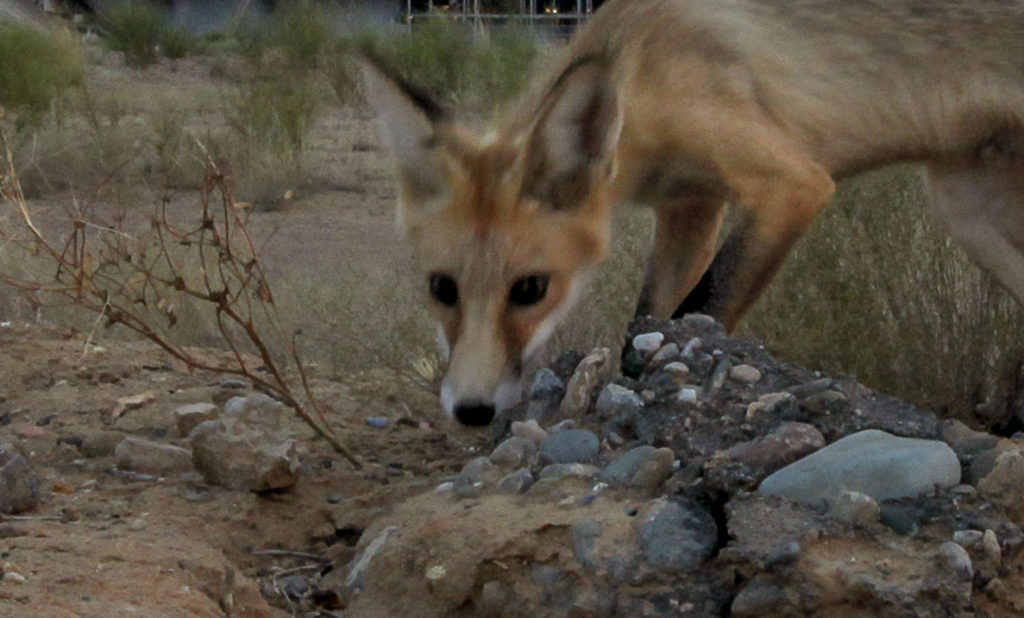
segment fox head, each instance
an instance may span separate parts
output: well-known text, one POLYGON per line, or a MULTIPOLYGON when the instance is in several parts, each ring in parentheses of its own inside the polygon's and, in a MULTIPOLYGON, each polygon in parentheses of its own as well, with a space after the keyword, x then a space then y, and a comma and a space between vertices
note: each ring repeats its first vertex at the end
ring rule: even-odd
POLYGON ((494 129, 483 138, 457 123, 431 99, 369 61, 365 70, 369 99, 376 108, 397 162, 399 182, 398 222, 423 273, 422 289, 438 325, 439 344, 449 368, 441 386, 441 401, 446 413, 466 425, 486 425, 496 413, 519 402, 522 364, 537 352, 574 304, 589 273, 606 255, 610 231, 608 189, 614 175, 614 154, 621 127, 621 113, 604 64, 594 59, 573 64, 551 85, 528 125, 519 129, 494 129))

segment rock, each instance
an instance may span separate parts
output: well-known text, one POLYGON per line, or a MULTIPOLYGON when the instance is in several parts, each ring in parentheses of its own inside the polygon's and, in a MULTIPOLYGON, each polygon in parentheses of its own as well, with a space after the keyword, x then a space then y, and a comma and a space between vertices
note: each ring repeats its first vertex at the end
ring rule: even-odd
POLYGON ((559 407, 559 414, 565 418, 580 418, 585 414, 591 403, 592 392, 610 368, 610 353, 608 348, 597 348, 589 353, 578 365, 566 388, 566 392, 559 407))
POLYGON ((382 429, 388 426, 388 419, 385 417, 376 416, 372 416, 364 419, 367 425, 374 428, 378 429, 382 429))
POLYGON ((753 384, 759 381, 762 376, 761 371, 751 365, 743 364, 732 366, 729 370, 729 378, 744 384, 753 384))
POLYGON ((592 465, 576 463, 567 464, 563 463, 557 463, 548 465, 542 468, 538 476, 539 480, 550 481, 554 481, 570 477, 589 479, 594 478, 600 473, 600 469, 592 465))
POLYGON ((680 353, 678 345, 675 343, 670 342, 660 347, 656 353, 651 358, 650 363, 653 365, 659 365, 674 361, 679 357, 680 353))
POLYGON ((756 401, 751 403, 747 406, 746 415, 747 420, 752 419, 759 414, 769 415, 773 413, 782 406, 792 405, 796 402, 796 397, 790 393, 786 392, 762 394, 756 401))
POLYGON ((662 498, 652 502, 645 516, 638 522, 638 541, 646 561, 654 567, 672 573, 682 573, 695 568, 710 556, 717 542, 717 527, 710 513, 695 503, 679 503, 662 498))
POLYGON ((525 438, 531 441, 535 447, 539 447, 548 437, 548 432, 541 427, 535 419, 531 419, 524 422, 516 421, 511 424, 511 431, 514 436, 525 438))
POLYGON ((493 463, 486 457, 476 457, 465 464, 457 477, 468 479, 471 483, 484 482, 491 484, 501 478, 501 471, 499 467, 493 463))
POLYGON ((179 435, 186 436, 197 426, 203 422, 216 419, 218 415, 218 407, 210 403, 197 403, 181 406, 175 409, 174 415, 179 435))
POLYGON ((92 431, 84 434, 82 438, 82 445, 79 452, 85 457, 90 458, 106 457, 113 454, 118 444, 127 437, 126 433, 119 431, 92 431))
POLYGON ((111 420, 116 420, 128 411, 140 408, 156 399, 156 393, 150 390, 136 395, 118 398, 114 407, 111 412, 111 420))
POLYGON ((525 468, 522 468, 510 473, 497 482, 495 489, 498 491, 504 493, 518 494, 526 492, 532 486, 534 479, 529 469, 525 468))
POLYGON ((682 403, 696 403, 698 399, 698 391, 694 388, 681 388, 677 394, 676 399, 682 403))
POLYGON ((936 486, 949 487, 958 484, 960 479, 960 464, 955 454, 949 446, 942 442, 898 437, 878 430, 865 430, 846 437, 772 474, 761 483, 759 493, 766 495, 778 495, 800 502, 812 504, 822 501, 834 501, 844 489, 869 495, 877 501, 913 496, 933 490, 936 486))
POLYGON ((588 462, 594 459, 598 454, 600 447, 599 439, 595 434, 589 431, 580 429, 571 429, 554 433, 542 444, 539 450, 539 459, 542 464, 559 463, 575 463, 588 462))
POLYGON ((468 477, 459 475, 455 480, 452 487, 454 496, 459 499, 465 499, 476 498, 482 495, 483 485, 482 481, 475 481, 468 477))
POLYGON ((833 379, 825 377, 816 379, 788 388, 786 392, 790 393, 797 399, 803 399, 827 390, 833 386, 833 379))
POLYGON ((642 333, 633 337, 632 343, 633 348, 642 353, 654 353, 661 347, 665 337, 663 333, 659 332, 642 333))
POLYGON ((878 503, 868 495, 853 491, 843 491, 835 501, 829 506, 829 515, 833 518, 848 524, 865 525, 877 522, 881 513, 878 503))
POLYGON ((690 368, 686 364, 676 361, 667 364, 662 371, 669 375, 678 383, 683 384, 688 380, 691 374, 690 368))
POLYGON ((940 546, 940 553, 954 571, 960 581, 969 582, 973 579, 973 566, 969 555, 963 547, 955 542, 947 541, 940 546))
POLYGON ((977 483, 977 489, 981 494, 994 503, 1005 508, 1019 509, 1024 508, 1024 452, 1015 448, 1004 452, 996 458, 994 468, 977 483))
POLYGON ((995 533, 992 529, 986 529, 983 535, 981 543, 984 554, 987 559, 997 566, 1001 564, 1002 556, 1001 548, 997 537, 995 533))
POLYGON ((497 446, 488 458, 490 462, 502 468, 515 468, 527 465, 537 452, 537 448, 531 440, 522 437, 514 436, 507 439, 497 446))
POLYGON ((731 460, 743 463, 762 476, 772 473, 780 468, 824 447, 825 440, 820 431, 812 425, 796 422, 785 422, 765 437, 748 442, 738 444, 728 449, 724 455, 731 460))
POLYGON ((536 373, 530 388, 528 397, 529 401, 526 415, 527 419, 546 419, 552 417, 557 411, 566 391, 566 386, 550 368, 543 368, 536 373))
POLYGON ((11 454, 0 450, 0 460, 3 464, 0 468, 0 513, 18 513, 33 509, 39 504, 41 497, 39 491, 40 480, 29 464, 27 460, 19 454, 11 454))
POLYGON ((186 472, 193 470, 192 452, 186 449, 172 445, 151 442, 132 437, 127 437, 118 444, 114 453, 115 464, 121 469, 162 476, 186 472))
POLYGON ((299 467, 294 440, 281 427, 282 404, 261 393, 256 393, 243 397, 235 397, 226 402, 224 412, 219 419, 202 423, 191 432, 189 438, 193 451, 193 463, 208 482, 232 489, 262 491, 288 488, 295 484, 299 467))
POLYGON ((610 383, 602 389, 595 405, 595 411, 605 417, 610 417, 622 413, 636 412, 644 407, 644 403, 640 396, 632 390, 617 384, 610 383))
POLYGON ((777 583, 766 577, 758 576, 752 580, 737 594, 731 605, 731 615, 740 617, 770 615, 780 606, 785 606, 787 601, 785 591, 777 583))
POLYGON ((593 520, 586 519, 580 521, 573 525, 571 532, 572 536, 574 557, 580 565, 586 569, 591 570, 595 569, 597 565, 594 559, 593 553, 596 539, 602 535, 603 529, 601 523, 593 520))
POLYGON ((982 531, 968 529, 970 530, 958 530, 953 533, 952 541, 969 550, 972 549, 980 548, 981 546, 984 535, 982 531))
POLYGON ((485 583, 481 589, 480 598, 481 608, 489 615, 500 616, 505 612, 512 598, 512 593, 507 584, 494 580, 485 583))
POLYGON ((663 448, 659 449, 645 445, 630 450, 621 455, 605 468, 599 477, 600 481, 613 485, 629 485, 649 489, 654 489, 661 485, 670 475, 674 461, 674 455, 671 449, 663 448))

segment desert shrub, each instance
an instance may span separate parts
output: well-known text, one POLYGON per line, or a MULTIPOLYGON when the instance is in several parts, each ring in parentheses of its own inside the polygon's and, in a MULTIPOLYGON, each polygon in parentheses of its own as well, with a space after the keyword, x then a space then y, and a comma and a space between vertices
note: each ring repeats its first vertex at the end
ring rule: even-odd
POLYGON ((2 22, 0 26, 0 105, 23 117, 24 121, 36 124, 49 109, 58 96, 68 89, 81 84, 84 72, 85 58, 82 48, 70 33, 46 30, 29 25, 12 22, 2 22))
POLYGON ((877 172, 844 184, 833 202, 792 255, 768 293, 749 318, 746 332, 764 340, 782 357, 831 372, 851 373, 870 386, 905 398, 930 409, 1008 429, 1020 426, 1013 416, 1021 405, 1021 365, 1024 360, 1024 332, 1020 330, 1021 310, 999 284, 973 264, 928 217, 923 184, 915 169, 902 167, 877 172))
POLYGON ((148 1, 122 1, 111 6, 103 12, 100 22, 106 34, 105 40, 107 47, 115 51, 124 52, 126 60, 130 66, 143 68, 156 62, 160 49, 167 58, 175 59, 185 57, 193 45, 191 37, 184 29, 170 25, 165 11, 148 1))
POLYGON ((329 44, 331 32, 326 12, 322 6, 308 0, 300 0, 283 6, 275 14, 255 19, 251 19, 239 24, 234 33, 240 51, 256 72, 295 73, 307 74, 317 68, 329 44))

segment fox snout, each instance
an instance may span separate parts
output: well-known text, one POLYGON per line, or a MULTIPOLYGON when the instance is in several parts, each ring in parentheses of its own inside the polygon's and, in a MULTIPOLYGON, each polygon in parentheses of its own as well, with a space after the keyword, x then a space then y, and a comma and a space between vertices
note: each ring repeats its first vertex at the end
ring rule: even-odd
POLYGON ((480 426, 489 424, 498 413, 518 404, 521 398, 521 373, 519 361, 508 358, 497 341, 489 342, 497 345, 488 345, 488 341, 470 337, 461 337, 456 341, 449 360, 449 368, 441 386, 441 404, 446 413, 463 425, 480 426))

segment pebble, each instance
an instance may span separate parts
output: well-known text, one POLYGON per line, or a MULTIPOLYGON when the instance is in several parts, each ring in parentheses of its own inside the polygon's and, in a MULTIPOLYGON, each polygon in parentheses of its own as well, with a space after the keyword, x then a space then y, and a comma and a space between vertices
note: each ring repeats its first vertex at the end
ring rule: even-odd
POLYGON ((458 476, 454 482, 452 490, 455 496, 460 499, 475 498, 479 497, 482 493, 483 483, 479 481, 474 481, 468 477, 458 476))
POLYGON ((786 405, 790 405, 796 401, 796 397, 790 393, 786 392, 781 392, 777 393, 770 393, 760 396, 756 401, 749 404, 747 408, 745 416, 749 421, 759 414, 771 414, 780 407, 786 405))
POLYGON ((552 417, 558 410, 566 391, 566 385, 551 369, 543 368, 536 373, 529 392, 528 400, 527 419, 546 419, 552 417))
POLYGON ((528 468, 521 468, 510 473, 497 482, 496 486, 496 490, 503 493, 520 494, 526 492, 534 482, 533 476, 528 468))
POLYGON ((492 483, 501 478, 501 471, 499 467, 493 463, 486 457, 476 457, 465 464, 456 479, 462 478, 466 479, 472 483, 483 482, 492 483))
POLYGON ((0 513, 18 513, 35 508, 40 502, 39 479, 27 460, 19 454, 11 455, 0 451, 0 458, 7 460, 0 469, 0 513))
POLYGON ((565 418, 578 418, 585 414, 590 405, 593 390, 611 368, 609 348, 598 348, 593 350, 579 362, 566 387, 566 391, 558 409, 558 414, 565 418))
POLYGON ((681 388, 677 395, 677 401, 684 403, 696 403, 698 399, 698 391, 694 388, 681 388))
POLYGON ((28 581, 26 577, 14 571, 8 571, 3 574, 2 581, 10 583, 20 584, 24 584, 28 581))
POLYGON ((248 384, 242 380, 234 379, 225 379, 227 380, 222 380, 219 384, 220 387, 226 389, 242 389, 247 388, 248 384))
POLYGON ((193 470, 192 451, 174 445, 151 442, 132 437, 127 437, 118 444, 114 453, 114 462, 120 469, 156 475, 168 475, 186 472, 193 470))
POLYGON ((825 377, 816 379, 808 382, 788 388, 785 390, 797 399, 803 399, 815 394, 825 391, 832 387, 833 383, 833 379, 825 377))
POLYGON ((695 503, 680 503, 662 498, 653 501, 638 529, 639 541, 645 560, 654 567, 672 573, 686 572, 698 566, 711 555, 718 538, 717 527, 710 513, 695 503))
POLYGON ((613 485, 629 485, 646 489, 657 489, 671 474, 675 459, 673 451, 667 448, 657 448, 647 445, 631 449, 617 458, 603 470, 599 477, 599 481, 613 485))
POLYGON ((997 565, 1001 564, 1002 558, 1001 548, 997 537, 995 533, 992 529, 986 529, 982 538, 982 548, 987 559, 997 565))
POLYGON ((514 436, 505 440, 495 448, 488 458, 490 462, 502 468, 515 468, 527 465, 537 452, 537 447, 531 440, 522 437, 514 436))
POLYGON ((825 446, 825 439, 819 430, 812 425, 798 422, 787 422, 782 424, 769 434, 759 439, 735 445, 724 452, 730 460, 742 462, 762 475, 767 475, 792 462, 825 446))
POLYGON ((953 450, 943 442, 898 437, 879 430, 865 430, 845 437, 772 474, 761 483, 759 492, 764 495, 778 495, 803 503, 814 504, 823 500, 833 501, 845 490, 856 491, 870 496, 877 501, 913 496, 934 490, 935 486, 949 487, 960 483, 960 464, 953 450))
POLYGON ((656 365, 673 361, 679 357, 680 353, 679 346, 675 343, 670 342, 660 347, 651 359, 650 363, 656 365))
POLYGON ((978 530, 969 529, 967 530, 958 530, 953 533, 952 540, 967 549, 974 549, 980 547, 983 539, 984 533, 978 530))
POLYGON ((539 459, 542 464, 561 463, 573 463, 588 462, 594 459, 599 452, 600 444, 598 437, 590 431, 581 429, 568 429, 550 435, 540 447, 539 452, 539 459))
POLYGON ((599 413, 608 416, 618 414, 638 411, 644 407, 644 403, 642 399, 637 393, 630 389, 617 384, 610 383, 601 390, 595 405, 595 410, 599 413))
POLYGON ((868 495, 853 491, 843 491, 835 501, 830 505, 829 514, 834 519, 850 524, 856 524, 865 525, 877 522, 881 513, 878 503, 868 495))
POLYGON ((941 554, 947 562, 953 569, 960 581, 967 582, 973 580, 973 566, 968 552, 960 545, 951 541, 947 541, 942 544, 939 550, 941 554))
POLYGON ((186 436, 197 426, 201 423, 210 420, 214 420, 218 415, 218 408, 214 404, 208 403, 198 403, 181 406, 176 408, 174 413, 176 425, 179 435, 186 436))
POLYGON ((548 465, 542 468, 538 476, 539 480, 553 481, 569 477, 574 477, 588 479, 597 477, 600 472, 599 468, 595 466, 587 464, 572 463, 572 464, 557 463, 548 465))
POLYGON ((632 340, 632 344, 635 349, 643 353, 653 353, 659 350, 665 338, 663 333, 659 332, 653 332, 636 335, 632 340))
POLYGON ((1007 508, 1018 508, 1024 505, 1024 454, 1021 450, 1013 449, 1002 453, 996 458, 994 468, 977 483, 977 491, 997 505, 1007 508))
POLYGON ((759 381, 762 376, 761 372, 753 366, 746 364, 740 364, 730 368, 729 373, 729 377, 734 380, 746 384, 753 384, 759 381))
POLYGON ((541 427, 535 419, 531 419, 524 422, 514 421, 511 425, 511 431, 514 436, 525 438, 531 441, 535 447, 539 447, 548 437, 549 433, 541 427))
POLYGON ((372 427, 378 429, 382 429, 388 426, 388 420, 386 417, 372 416, 370 417, 366 417, 365 420, 366 424, 372 427))
POLYGON ((676 361, 667 364, 663 369, 663 371, 671 376, 678 382, 685 382, 690 377, 691 371, 689 367, 684 363, 676 361))

